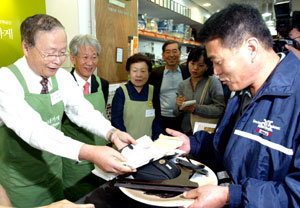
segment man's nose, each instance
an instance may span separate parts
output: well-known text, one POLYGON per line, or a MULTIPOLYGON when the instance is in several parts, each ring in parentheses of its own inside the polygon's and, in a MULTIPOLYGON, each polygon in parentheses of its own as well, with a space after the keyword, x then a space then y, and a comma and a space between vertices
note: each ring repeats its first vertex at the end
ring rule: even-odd
POLYGON ((216 75, 220 75, 222 72, 220 68, 215 66, 213 68, 215 76, 216 75))

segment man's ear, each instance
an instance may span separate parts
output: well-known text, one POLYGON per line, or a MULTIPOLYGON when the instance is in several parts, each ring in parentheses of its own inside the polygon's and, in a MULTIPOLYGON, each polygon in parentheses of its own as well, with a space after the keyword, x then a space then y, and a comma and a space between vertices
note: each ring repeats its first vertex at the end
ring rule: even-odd
POLYGON ((22 49, 25 56, 29 55, 28 54, 29 47, 27 43, 23 40, 22 43, 22 49))
POLYGON ((253 63, 257 55, 257 53, 259 46, 259 42, 256 38, 252 37, 248 39, 247 42, 247 47, 248 53, 249 53, 251 58, 251 62, 253 63))
POLYGON ((72 54, 70 54, 70 59, 73 65, 75 66, 76 61, 76 57, 72 54))

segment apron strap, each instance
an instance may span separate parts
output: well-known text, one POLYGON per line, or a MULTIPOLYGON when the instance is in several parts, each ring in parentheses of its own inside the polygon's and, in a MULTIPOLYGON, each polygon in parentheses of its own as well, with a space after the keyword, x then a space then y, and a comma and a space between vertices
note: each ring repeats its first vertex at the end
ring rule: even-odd
POLYGON ((58 85, 55 74, 54 76, 51 76, 52 88, 52 90, 48 93, 52 92, 51 93, 58 90, 58 85))
POLYGON ((102 91, 102 87, 100 78, 98 76, 94 76, 96 77, 96 81, 97 81, 99 85, 98 88, 98 92, 101 91, 102 91))
POLYGON ((149 83, 148 88, 149 86, 148 93, 148 101, 151 101, 152 103, 153 97, 153 93, 154 89, 153 85, 150 85, 149 83))
POLYGON ((124 93, 125 97, 126 100, 130 100, 130 99, 126 86, 122 84, 120 87, 121 87, 124 93))
MULTIPOLYGON (((12 64, 12 65, 7 66, 16 77, 19 81, 24 90, 24 93, 29 93, 28 87, 24 78, 20 71, 16 65, 12 64)), ((51 78, 52 86, 52 90, 48 93, 56 91, 58 88, 58 84, 55 76, 52 76, 51 78)))
POLYGON ((24 90, 24 93, 29 93, 29 91, 25 80, 23 76, 16 65, 12 64, 8 66, 7 66, 16 77, 19 81, 24 90))

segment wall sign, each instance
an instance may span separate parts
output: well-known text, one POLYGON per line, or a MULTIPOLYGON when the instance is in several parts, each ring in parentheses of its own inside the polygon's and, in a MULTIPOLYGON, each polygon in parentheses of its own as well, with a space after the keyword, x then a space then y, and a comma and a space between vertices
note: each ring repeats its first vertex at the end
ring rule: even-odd
POLYGON ((120 8, 125 8, 125 3, 122 2, 118 0, 109 0, 109 3, 114 5, 117 6, 122 7, 120 8))
POLYGON ((123 48, 121 48, 117 47, 116 50, 116 62, 118 63, 122 63, 123 61, 123 48))

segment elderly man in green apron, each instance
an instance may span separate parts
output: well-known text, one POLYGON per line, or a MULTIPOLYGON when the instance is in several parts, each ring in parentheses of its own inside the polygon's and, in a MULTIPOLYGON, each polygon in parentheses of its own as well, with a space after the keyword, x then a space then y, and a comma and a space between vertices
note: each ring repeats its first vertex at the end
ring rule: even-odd
MULTIPOLYGON (((94 108, 106 116, 106 105, 108 94, 108 82, 105 80, 93 74, 96 69, 101 49, 99 41, 91 35, 76 35, 69 43, 70 58, 75 68, 71 72, 71 73, 78 85, 82 90, 86 99, 94 106, 94 108)), ((80 163, 63 157, 63 177, 64 193, 66 198, 72 201, 75 201, 96 188, 104 182, 104 180, 102 180, 90 172, 94 169, 94 165, 90 162, 86 161, 80 163)), ((65 135, 72 137, 72 138, 85 143, 95 145, 106 145, 106 140, 91 133, 73 123, 68 117, 63 121, 62 130, 65 135)))
POLYGON ((95 134, 113 142, 119 149, 130 143, 137 143, 130 135, 113 128, 108 120, 86 100, 70 73, 60 67, 66 57, 67 40, 64 28, 58 20, 48 15, 40 14, 28 18, 21 24, 22 48, 25 55, 12 65, 0 69, 0 178, 0 182, 3 186, 14 207, 29 207, 42 206, 63 199, 62 166, 62 156, 76 161, 87 160, 92 162, 105 171, 120 174, 135 171, 123 165, 124 157, 114 149, 104 146, 97 146, 75 140, 63 134, 60 130, 63 111, 76 124, 95 134))

